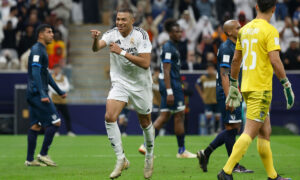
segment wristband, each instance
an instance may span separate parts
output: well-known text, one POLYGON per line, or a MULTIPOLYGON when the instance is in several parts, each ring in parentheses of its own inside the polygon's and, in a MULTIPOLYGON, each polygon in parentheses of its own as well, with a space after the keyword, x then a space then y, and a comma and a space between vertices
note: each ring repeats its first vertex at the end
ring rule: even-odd
POLYGON ((173 95, 173 91, 170 87, 170 89, 167 89, 167 95, 173 95))
POLYGON ((127 52, 124 50, 122 50, 120 54, 121 55, 125 57, 125 56, 127 52))

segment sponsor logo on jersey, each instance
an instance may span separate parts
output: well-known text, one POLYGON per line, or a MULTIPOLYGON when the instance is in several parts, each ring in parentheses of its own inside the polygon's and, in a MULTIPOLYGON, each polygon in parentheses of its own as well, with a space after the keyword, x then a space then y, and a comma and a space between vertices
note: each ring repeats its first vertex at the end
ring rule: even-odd
POLYGON ((121 42, 122 41, 118 40, 114 42, 117 44, 121 44, 121 42))
POLYGON ((134 44, 134 39, 133 36, 130 40, 130 44, 134 44))

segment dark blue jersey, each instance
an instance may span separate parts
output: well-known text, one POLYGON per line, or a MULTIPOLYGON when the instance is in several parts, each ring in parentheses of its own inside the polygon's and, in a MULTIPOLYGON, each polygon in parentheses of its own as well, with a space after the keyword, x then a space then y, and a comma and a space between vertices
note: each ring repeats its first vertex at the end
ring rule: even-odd
MULTIPOLYGON (((229 39, 228 38, 225 42, 220 45, 217 56, 217 86, 222 87, 222 81, 220 72, 220 68, 227 68, 231 69, 231 65, 235 49, 235 44, 229 39)), ((239 85, 241 82, 241 71, 240 73, 239 80, 239 85)))
POLYGON ((48 84, 52 86, 57 92, 59 94, 64 94, 57 86, 48 71, 48 56, 46 50, 46 48, 42 43, 38 42, 32 46, 28 61, 28 86, 27 90, 29 94, 38 94, 42 97, 40 98, 48 97, 48 84))
POLYGON ((178 48, 176 44, 169 40, 163 45, 162 50, 161 59, 161 63, 159 79, 161 79, 164 87, 165 87, 164 82, 164 78, 163 63, 169 63, 171 64, 170 77, 171 85, 172 89, 177 88, 175 89, 180 88, 181 90, 181 82, 180 69, 181 67, 180 54, 178 50, 178 48))

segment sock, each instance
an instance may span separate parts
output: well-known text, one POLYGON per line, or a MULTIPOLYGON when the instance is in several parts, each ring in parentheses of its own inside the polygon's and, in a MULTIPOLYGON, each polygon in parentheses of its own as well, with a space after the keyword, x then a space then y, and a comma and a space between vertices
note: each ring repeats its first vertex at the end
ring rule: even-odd
POLYGON ((181 154, 185 151, 185 141, 184 143, 185 138, 185 134, 181 134, 183 135, 176 135, 177 138, 178 148, 179 146, 178 153, 181 154))
POLYGON ((212 152, 217 148, 225 143, 225 138, 227 135, 227 130, 223 130, 223 131, 219 133, 216 137, 204 151, 205 155, 209 157, 212 152))
POLYGON ((121 135, 117 122, 110 123, 106 122, 105 121, 105 126, 107 131, 108 139, 110 140, 112 148, 113 148, 117 157, 117 159, 121 159, 125 158, 125 156, 124 151, 122 146, 121 135))
POLYGON ((233 148, 232 152, 228 160, 223 169, 226 174, 232 174, 232 171, 236 164, 240 161, 242 157, 246 152, 248 148, 252 141, 251 137, 247 134, 243 133, 238 139, 234 145, 233 148))
POLYGON ((226 149, 229 157, 231 155, 233 146, 234 146, 235 141, 238 130, 237 129, 233 129, 231 130, 227 130, 226 132, 226 136, 224 138, 226 149))
POLYGON ((221 120, 215 120, 215 124, 214 131, 217 132, 219 128, 219 121, 221 120))
POLYGON ((154 138, 155 140, 154 133, 154 128, 152 123, 146 128, 141 128, 143 129, 144 141, 146 149, 146 156, 151 156, 153 155, 154 143, 154 138))
POLYGON ((34 159, 34 154, 36 146, 37 137, 38 135, 38 131, 37 131, 30 129, 29 128, 28 134, 27 141, 28 139, 27 155, 27 161, 33 161, 34 159))
POLYGON ((257 149, 260 155, 261 159, 263 163, 268 176, 269 177, 273 179, 275 179, 277 177, 277 173, 274 168, 273 163, 272 154, 270 146, 270 141, 260 138, 258 138, 257 141, 257 149))
POLYGON ((124 125, 120 125, 119 129, 120 127, 120 132, 122 133, 126 133, 126 126, 124 125))
POLYGON ((157 129, 155 129, 155 138, 158 136, 159 132, 159 130, 157 129))
POLYGON ((48 151, 52 142, 56 131, 57 131, 58 127, 58 126, 51 125, 47 127, 45 131, 44 139, 41 151, 40 152, 41 155, 44 156, 48 154, 48 151))

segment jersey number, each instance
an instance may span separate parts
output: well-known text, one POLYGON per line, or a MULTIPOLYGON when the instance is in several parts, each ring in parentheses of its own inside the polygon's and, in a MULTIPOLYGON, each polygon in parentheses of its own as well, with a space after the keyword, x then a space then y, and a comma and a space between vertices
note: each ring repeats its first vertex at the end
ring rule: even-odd
POLYGON ((243 70, 247 70, 248 68, 245 63, 246 60, 248 56, 250 48, 251 48, 251 52, 252 60, 251 67, 250 65, 249 70, 251 70, 255 68, 256 66, 256 61, 257 59, 256 52, 255 52, 252 50, 253 44, 258 42, 258 39, 252 39, 251 41, 251 45, 249 48, 249 40, 247 39, 245 39, 242 41, 243 49, 246 45, 246 51, 243 57, 243 70))

